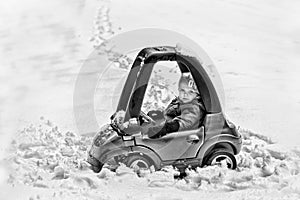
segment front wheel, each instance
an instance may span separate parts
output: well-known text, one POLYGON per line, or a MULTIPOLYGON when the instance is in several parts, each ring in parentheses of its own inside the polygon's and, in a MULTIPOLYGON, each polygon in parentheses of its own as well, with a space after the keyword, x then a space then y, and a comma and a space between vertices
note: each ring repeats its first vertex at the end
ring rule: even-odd
POLYGON ((232 152, 226 149, 217 149, 215 150, 214 150, 210 153, 208 158, 205 164, 210 165, 221 165, 221 163, 226 163, 227 167, 227 168, 232 169, 236 169, 237 165, 237 162, 235 157, 232 153, 232 152))
POLYGON ((129 156, 127 161, 126 163, 128 167, 138 170, 139 169, 150 169, 151 163, 148 159, 140 155, 132 155, 130 156, 129 156))

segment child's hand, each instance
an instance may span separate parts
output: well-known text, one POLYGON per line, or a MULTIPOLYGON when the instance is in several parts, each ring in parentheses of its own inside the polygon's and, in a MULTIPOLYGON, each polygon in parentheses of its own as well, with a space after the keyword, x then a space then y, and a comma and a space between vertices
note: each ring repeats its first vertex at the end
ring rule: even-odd
POLYGON ((179 105, 177 104, 175 104, 171 106, 166 110, 166 115, 171 118, 173 118, 179 115, 180 115, 179 105))

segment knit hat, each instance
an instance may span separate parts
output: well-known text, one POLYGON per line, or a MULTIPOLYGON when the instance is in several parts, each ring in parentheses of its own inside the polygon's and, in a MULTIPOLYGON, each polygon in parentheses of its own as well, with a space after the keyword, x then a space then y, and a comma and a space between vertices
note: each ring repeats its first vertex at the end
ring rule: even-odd
POLYGON ((190 73, 186 73, 182 74, 182 75, 179 81, 179 86, 181 83, 185 83, 185 84, 196 92, 199 93, 199 92, 192 76, 190 73))

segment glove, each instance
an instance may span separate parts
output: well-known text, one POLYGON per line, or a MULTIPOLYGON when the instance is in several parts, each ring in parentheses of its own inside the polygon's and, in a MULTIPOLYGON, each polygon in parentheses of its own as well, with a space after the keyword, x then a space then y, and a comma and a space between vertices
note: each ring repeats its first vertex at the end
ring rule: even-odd
POLYGON ((179 102, 177 98, 173 99, 172 101, 167 108, 165 112, 165 115, 171 118, 172 119, 179 115, 180 115, 179 102))
POLYGON ((179 108, 179 104, 172 104, 174 105, 170 105, 166 110, 165 115, 171 118, 172 119, 180 115, 181 113, 180 109, 179 108))

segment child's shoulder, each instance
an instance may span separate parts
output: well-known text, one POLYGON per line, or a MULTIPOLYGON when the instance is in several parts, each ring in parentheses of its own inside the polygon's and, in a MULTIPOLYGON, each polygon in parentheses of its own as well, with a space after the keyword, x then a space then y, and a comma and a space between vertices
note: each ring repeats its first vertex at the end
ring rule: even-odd
POLYGON ((198 96, 194 98, 190 103, 190 104, 194 104, 197 105, 201 104, 202 101, 200 96, 198 96))
POLYGON ((197 97, 190 102, 190 105, 194 107, 198 107, 202 110, 205 110, 204 107, 202 100, 200 96, 197 97))

